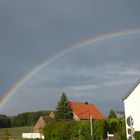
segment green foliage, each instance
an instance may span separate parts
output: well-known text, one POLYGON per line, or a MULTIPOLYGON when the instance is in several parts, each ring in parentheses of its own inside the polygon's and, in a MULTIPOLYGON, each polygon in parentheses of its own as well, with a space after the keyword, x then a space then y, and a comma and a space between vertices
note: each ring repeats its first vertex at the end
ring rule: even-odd
MULTIPOLYGON (((45 128, 44 127, 44 131, 45 139, 48 140, 79 140, 79 137, 82 140, 91 140, 90 127, 89 120, 85 121, 78 121, 80 122, 72 121, 66 121, 62 120, 64 121, 60 121, 47 124, 45 128)), ((106 123, 105 121, 94 121, 93 124, 93 136, 94 140, 103 140, 105 137, 105 133, 106 135, 107 130, 105 129, 107 124, 106 123)))
MULTIPOLYGON (((79 140, 79 136, 80 138, 80 140, 91 140, 90 127, 90 125, 89 120, 78 121, 73 121, 61 120, 63 121, 59 121, 47 124, 44 130, 45 139, 48 140, 79 140)), ((115 139, 118 140, 126 140, 125 129, 125 119, 119 119, 115 118, 117 119, 99 120, 93 120, 93 139, 96 140, 101 140, 106 139, 107 135, 107 132, 115 134, 115 139)))
POLYGON ((108 118, 117 118, 117 116, 114 110, 111 109, 109 114, 108 118))
POLYGON ((109 132, 112 133, 116 133, 119 129, 119 119, 115 118, 112 118, 107 120, 108 122, 109 128, 109 132))
POLYGON ((11 118, 12 123, 12 127, 16 127, 27 126, 31 126, 35 125, 35 124, 41 115, 42 116, 49 115, 50 111, 40 111, 36 112, 29 112, 18 114, 18 115, 11 118))
POLYGON ((1 115, 0 113, 0 128, 6 128, 11 127, 11 120, 9 119, 10 118, 5 115, 1 115))
POLYGON ((87 140, 89 140, 89 136, 87 132, 87 124, 85 125, 77 123, 79 122, 71 121, 67 121, 63 120, 63 121, 54 122, 54 123, 47 124, 44 130, 45 139, 47 140, 51 140, 49 139, 54 140, 78 140, 79 135, 78 131, 79 132, 80 129, 81 131, 81 140, 83 140, 83 139, 85 136, 87 140), (83 127, 84 129, 81 128, 83 127))
POLYGON ((125 119, 124 118, 120 119, 116 118, 111 118, 113 119, 108 119, 107 122, 109 127, 109 131, 107 132, 115 134, 117 138, 115 139, 120 140, 126 140, 126 132, 125 123, 125 119))
POLYGON ((134 136, 135 138, 135 140, 140 140, 140 132, 135 132, 134 136))
POLYGON ((106 138, 107 131, 109 130, 109 127, 105 120, 94 120, 93 123, 93 134, 94 140, 101 140, 106 138))
MULTIPOLYGON (((66 134, 70 136, 70 140, 78 140, 80 136, 81 140, 84 140, 86 138, 88 140, 92 139, 91 138, 90 133, 90 128, 89 130, 90 127, 89 122, 85 121, 83 121, 77 122, 73 121, 74 125, 70 128, 68 129, 71 129, 71 133, 66 134)), ((70 132, 69 130, 68 132, 70 132)))
POLYGON ((67 97, 65 93, 62 93, 61 98, 57 105, 56 112, 56 119, 60 120, 61 119, 73 119, 73 114, 72 109, 70 105, 67 97))
POLYGON ((121 119, 119 119, 119 127, 118 131, 119 139, 122 140, 126 140, 126 130, 125 119, 123 118, 121 119))

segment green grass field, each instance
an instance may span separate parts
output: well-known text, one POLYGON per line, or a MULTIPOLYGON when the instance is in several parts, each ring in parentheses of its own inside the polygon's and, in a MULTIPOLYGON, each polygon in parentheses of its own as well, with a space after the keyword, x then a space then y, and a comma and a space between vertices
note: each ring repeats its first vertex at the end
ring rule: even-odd
POLYGON ((15 128, 6 128, 0 129, 0 140, 22 140, 21 135, 23 134, 21 133, 26 133, 33 132, 33 127, 17 127, 15 128))

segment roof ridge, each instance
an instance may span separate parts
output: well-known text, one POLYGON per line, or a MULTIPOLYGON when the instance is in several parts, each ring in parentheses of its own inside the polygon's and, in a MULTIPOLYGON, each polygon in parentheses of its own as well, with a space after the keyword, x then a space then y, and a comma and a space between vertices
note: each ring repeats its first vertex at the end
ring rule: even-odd
POLYGON ((128 97, 135 89, 139 84, 140 83, 140 79, 138 79, 135 83, 130 89, 126 95, 120 100, 123 101, 128 98, 128 97))
POLYGON ((69 103, 76 103, 89 105, 92 105, 97 106, 95 104, 91 103, 88 102, 88 104, 86 104, 86 102, 81 102, 73 101, 69 101, 69 103))
POLYGON ((84 103, 78 102, 69 102, 71 105, 73 112, 81 119, 89 119, 90 113, 94 116, 95 119, 103 119, 106 117, 104 115, 98 107, 94 104, 88 103, 87 105, 84 101, 84 103))

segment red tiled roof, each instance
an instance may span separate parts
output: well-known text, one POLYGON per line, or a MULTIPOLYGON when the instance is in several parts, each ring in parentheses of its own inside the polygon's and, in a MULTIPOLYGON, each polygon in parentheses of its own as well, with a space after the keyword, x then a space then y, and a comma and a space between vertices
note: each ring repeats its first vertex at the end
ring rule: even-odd
POLYGON ((90 112, 92 115, 93 119, 101 119, 99 120, 104 119, 105 119, 105 117, 97 107, 93 104, 88 104, 76 102, 70 102, 71 107, 73 111, 77 116, 79 119, 89 119, 90 117, 90 112))

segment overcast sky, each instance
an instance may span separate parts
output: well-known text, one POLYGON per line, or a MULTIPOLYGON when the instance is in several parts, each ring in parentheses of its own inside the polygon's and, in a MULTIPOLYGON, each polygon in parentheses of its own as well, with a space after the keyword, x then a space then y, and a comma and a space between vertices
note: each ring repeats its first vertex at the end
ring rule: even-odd
MULTIPOLYGON (((51 57, 74 45, 83 40, 85 40, 92 36, 100 35, 109 33, 136 29, 140 29, 140 1, 138 0, 119 0, 115 1, 109 0, 103 1, 105 0, 73 0, 69 1, 63 0, 23 0, 25 1, 14 0, 10 1, 6 0, 1 0, 0 3, 0 80, 0 98, 2 98, 8 89, 16 83, 20 79, 26 75, 29 71, 33 69, 39 64, 51 57)), ((89 44, 68 53, 47 65, 37 73, 19 89, 16 92, 0 109, 0 113, 11 115, 27 111, 32 111, 48 109, 54 109, 59 99, 62 92, 66 92, 68 96, 69 100, 83 102, 88 101, 97 105, 105 115, 112 108, 118 110, 123 109, 123 105, 120 100, 140 77, 140 66, 139 62, 140 58, 140 34, 130 34, 129 36, 117 37, 116 38, 89 44)))

